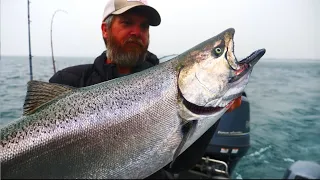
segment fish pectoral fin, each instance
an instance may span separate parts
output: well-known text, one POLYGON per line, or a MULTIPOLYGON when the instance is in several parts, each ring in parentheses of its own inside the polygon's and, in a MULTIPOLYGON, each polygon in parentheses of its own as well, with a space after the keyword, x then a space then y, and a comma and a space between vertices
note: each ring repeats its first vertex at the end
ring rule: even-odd
POLYGON ((170 163, 170 167, 171 169, 177 157, 180 155, 181 151, 187 140, 194 132, 196 128, 198 121, 199 120, 193 120, 189 121, 182 126, 182 129, 183 137, 181 141, 174 154, 172 162, 170 163))
POLYGON ((32 80, 28 82, 27 87, 27 91, 24 104, 23 107, 23 115, 28 115, 33 113, 36 109, 59 96, 68 92, 73 89, 74 89, 74 87, 52 83, 45 82, 32 80))

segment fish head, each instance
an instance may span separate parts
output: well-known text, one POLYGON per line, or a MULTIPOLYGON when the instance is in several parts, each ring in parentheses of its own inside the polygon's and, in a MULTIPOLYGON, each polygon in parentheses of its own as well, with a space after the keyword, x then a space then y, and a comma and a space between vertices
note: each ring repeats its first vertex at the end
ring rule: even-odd
POLYGON ((241 61, 238 61, 234 53, 234 36, 235 30, 231 28, 201 43, 180 55, 177 69, 179 74, 178 81, 178 85, 180 96, 180 103, 182 110, 180 114, 183 118, 189 120, 198 119, 202 116, 214 115, 218 113, 221 114, 225 112, 234 100, 242 94, 248 82, 253 67, 257 62, 265 53, 265 49, 260 49, 254 52, 249 56, 241 61))

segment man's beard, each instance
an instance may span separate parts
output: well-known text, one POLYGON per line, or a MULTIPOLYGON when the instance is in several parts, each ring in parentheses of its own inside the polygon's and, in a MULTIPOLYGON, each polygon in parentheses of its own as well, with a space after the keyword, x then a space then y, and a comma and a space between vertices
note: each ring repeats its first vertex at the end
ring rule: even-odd
POLYGON ((111 31, 107 33, 110 35, 107 41, 107 58, 111 60, 114 63, 121 67, 134 67, 138 64, 146 60, 147 50, 149 43, 149 39, 146 46, 144 46, 142 40, 138 38, 134 37, 132 37, 128 38, 121 46, 121 43, 116 40, 111 31), (129 43, 133 43, 135 47, 129 47, 129 43), (127 47, 129 48, 131 49, 127 49, 127 47))

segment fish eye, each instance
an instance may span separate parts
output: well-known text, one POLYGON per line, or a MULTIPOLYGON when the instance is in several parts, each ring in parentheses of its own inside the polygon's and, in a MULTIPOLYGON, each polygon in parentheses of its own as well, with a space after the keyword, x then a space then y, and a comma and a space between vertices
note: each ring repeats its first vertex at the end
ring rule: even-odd
POLYGON ((223 50, 221 47, 216 47, 215 49, 214 47, 212 54, 214 57, 218 57, 222 54, 223 50))
POLYGON ((215 48, 215 52, 218 54, 220 54, 222 52, 221 48, 215 48))

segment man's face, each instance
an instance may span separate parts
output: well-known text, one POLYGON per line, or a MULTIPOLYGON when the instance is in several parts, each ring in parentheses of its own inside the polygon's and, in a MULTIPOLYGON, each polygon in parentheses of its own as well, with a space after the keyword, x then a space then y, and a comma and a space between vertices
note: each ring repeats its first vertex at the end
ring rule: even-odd
POLYGON ((148 21, 146 17, 136 13, 128 11, 120 15, 114 16, 113 20, 111 24, 111 28, 106 28, 106 36, 103 37, 107 39, 107 52, 108 52, 107 56, 112 62, 117 64, 123 67, 132 67, 136 65, 136 64, 145 60, 146 55, 149 43, 149 26, 148 21))

